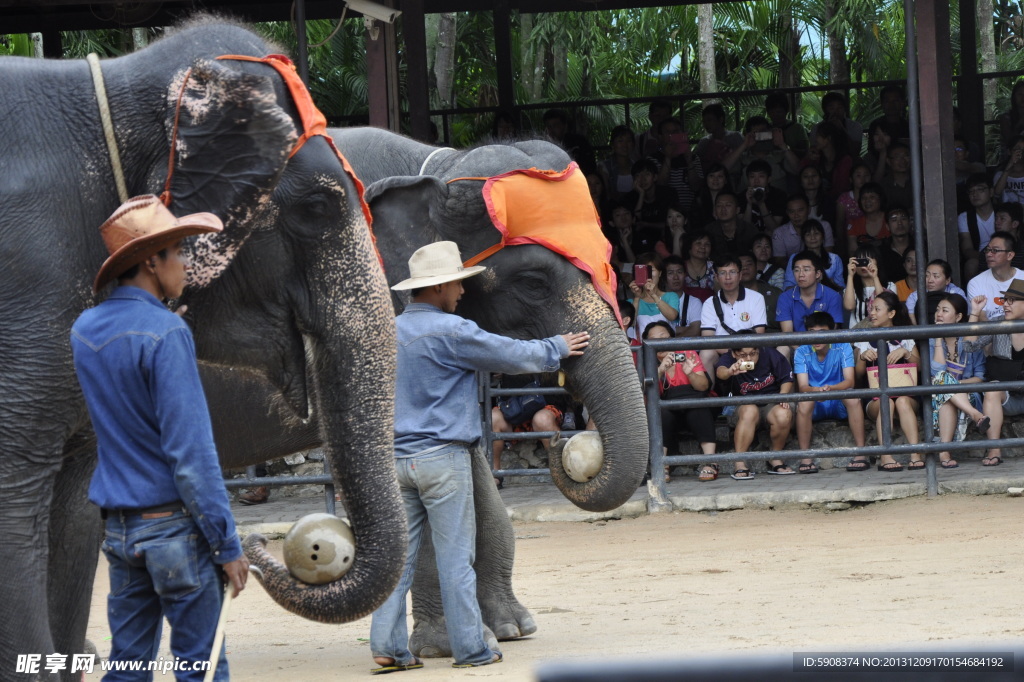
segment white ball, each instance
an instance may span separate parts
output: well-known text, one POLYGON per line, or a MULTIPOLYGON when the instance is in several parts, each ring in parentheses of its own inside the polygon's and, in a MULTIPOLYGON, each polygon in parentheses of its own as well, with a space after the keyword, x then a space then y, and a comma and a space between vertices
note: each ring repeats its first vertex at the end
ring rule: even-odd
POLYGON ((604 462, 603 445, 599 432, 594 431, 583 431, 573 436, 566 444, 562 453, 562 466, 568 476, 573 480, 580 483, 584 483, 590 480, 600 472, 604 462))
POLYGON ((323 584, 339 579, 349 570, 354 560, 355 546, 354 533, 346 521, 328 513, 314 513, 301 518, 289 531, 284 540, 284 562, 292 576, 306 584, 323 584))

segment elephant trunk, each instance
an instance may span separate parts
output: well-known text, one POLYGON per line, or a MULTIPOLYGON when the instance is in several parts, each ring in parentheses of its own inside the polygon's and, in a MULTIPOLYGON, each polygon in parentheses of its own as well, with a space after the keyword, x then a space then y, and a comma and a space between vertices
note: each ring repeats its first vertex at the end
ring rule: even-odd
POLYGON ((600 433, 604 454, 602 469, 589 481, 580 483, 570 478, 562 467, 562 448, 553 448, 549 456, 551 475, 556 485, 567 498, 580 508, 592 511, 607 511, 623 505, 638 488, 645 472, 649 451, 647 420, 641 387, 626 338, 607 305, 590 286, 582 285, 569 294, 567 309, 571 310, 568 331, 587 330, 591 335, 590 344, 583 355, 564 361, 563 366, 568 376, 571 392, 586 406, 600 433))

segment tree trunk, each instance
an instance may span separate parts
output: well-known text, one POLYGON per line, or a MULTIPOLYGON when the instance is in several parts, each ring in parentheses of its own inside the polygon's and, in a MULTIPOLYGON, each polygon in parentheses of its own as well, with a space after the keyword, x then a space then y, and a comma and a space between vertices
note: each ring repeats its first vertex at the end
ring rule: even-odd
POLYGON ((698 8, 698 41, 700 84, 701 91, 706 93, 717 92, 717 81, 715 63, 714 34, 713 23, 713 4, 700 4, 698 8))
POLYGON ((533 79, 533 87, 530 95, 532 101, 539 101, 544 97, 545 91, 545 66, 548 51, 546 41, 538 40, 534 46, 533 79))
POLYGON ((779 56, 779 88, 785 88, 800 87, 800 71, 799 67, 800 49, 800 31, 793 19, 791 5, 787 4, 780 19, 781 27, 780 35, 784 36, 785 44, 780 45, 779 56))
POLYGON ((143 49, 148 45, 148 33, 146 28, 133 28, 131 32, 133 46, 133 50, 136 51, 143 49))
POLYGON ((823 23, 825 27, 826 39, 829 45, 830 79, 831 83, 850 83, 850 72, 845 40, 842 30, 835 27, 832 20, 836 17, 841 0, 824 0, 825 14, 823 23))
POLYGON ((451 108, 453 104, 454 64, 456 37, 456 13, 444 13, 439 15, 439 19, 435 60, 433 71, 436 79, 438 97, 442 108, 451 108))
POLYGON ((534 20, 533 14, 527 13, 520 13, 520 64, 519 75, 524 92, 532 94, 535 80, 531 35, 533 30, 534 20))
MULTIPOLYGON (((980 64, 980 70, 984 72, 992 72, 997 70, 994 21, 994 5, 993 0, 977 0, 977 18, 979 34, 980 64)), ((997 95, 997 81, 993 79, 985 79, 983 87, 983 97, 985 104, 984 116, 989 119, 995 115, 994 108, 997 95)))
POLYGON ((552 52, 554 83, 555 91, 552 96, 558 100, 565 99, 568 87, 568 59, 567 48, 564 42, 558 41, 552 47, 552 52))
POLYGON ((435 69, 438 47, 440 14, 430 13, 424 16, 426 48, 426 67, 430 105, 432 109, 440 108, 440 95, 438 91, 435 69))

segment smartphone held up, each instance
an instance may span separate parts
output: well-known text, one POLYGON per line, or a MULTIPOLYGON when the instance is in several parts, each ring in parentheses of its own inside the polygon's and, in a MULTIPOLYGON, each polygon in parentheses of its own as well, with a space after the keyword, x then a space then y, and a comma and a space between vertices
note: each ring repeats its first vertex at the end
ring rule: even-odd
POLYGON ((633 274, 634 282, 641 288, 647 284, 651 277, 651 265, 638 265, 633 266, 633 274))

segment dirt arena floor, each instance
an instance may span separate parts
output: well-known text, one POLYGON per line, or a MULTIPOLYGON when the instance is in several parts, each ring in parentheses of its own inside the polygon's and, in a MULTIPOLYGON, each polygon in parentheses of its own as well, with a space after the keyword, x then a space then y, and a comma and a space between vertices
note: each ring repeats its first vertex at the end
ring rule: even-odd
MULTIPOLYGON (((967 642, 983 645, 1024 641, 1021 522, 1024 499, 1001 496, 970 497, 947 495, 935 499, 917 498, 870 504, 838 512, 790 510, 668 514, 592 523, 517 523, 516 593, 534 613, 540 630, 530 638, 503 644, 505 663, 476 669, 452 671, 450 659, 428 659, 424 670, 402 674, 402 681, 419 681, 479 678, 532 680, 537 664, 554 660, 634 657, 639 659, 753 652, 917 650, 967 642)), ((367 677, 372 663, 368 645, 369 619, 336 627, 301 620, 277 607, 253 579, 248 588, 233 605, 227 632, 232 675, 234 680, 337 680, 367 677)), ((105 618, 106 566, 101 561, 88 634, 104 656, 111 646, 105 618)), ((280 541, 270 547, 280 555, 280 541)))

